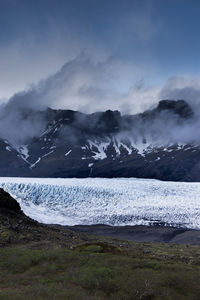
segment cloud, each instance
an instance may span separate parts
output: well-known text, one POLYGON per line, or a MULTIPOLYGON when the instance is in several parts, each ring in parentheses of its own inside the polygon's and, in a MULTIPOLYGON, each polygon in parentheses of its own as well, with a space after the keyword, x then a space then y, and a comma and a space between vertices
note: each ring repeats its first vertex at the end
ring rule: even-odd
POLYGON ((40 135, 42 131, 44 131, 46 127, 46 122, 43 118, 42 114, 34 112, 30 114, 28 110, 24 110, 24 108, 13 105, 7 106, 1 106, 0 113, 0 137, 7 140, 15 146, 16 146, 28 143, 31 139, 40 135))
MULTIPOLYGON (((137 80, 137 75, 140 69, 133 70, 128 66, 119 62, 115 57, 109 57, 105 60, 97 61, 92 58, 87 54, 83 52, 80 55, 64 64, 59 71, 36 84, 21 92, 14 94, 9 100, 7 106, 7 111, 10 107, 32 109, 38 110, 47 107, 62 109, 71 109, 86 112, 104 111, 105 109, 119 110, 123 113, 138 113, 153 107, 161 99, 183 99, 187 101, 192 105, 198 106, 200 102, 200 79, 188 76, 175 76, 170 78, 162 85, 147 85, 144 79, 137 80)), ((146 72, 141 70, 141 76, 146 72)))
MULTIPOLYGON (((128 79, 133 78, 133 83, 137 73, 135 73, 113 57, 109 57, 105 60, 97 61, 92 58, 83 52, 75 58, 65 63, 59 71, 45 79, 23 91, 13 95, 6 104, 2 105, 0 109, 0 126, 1 136, 12 141, 13 145, 27 142, 30 138, 40 135, 47 125, 40 112, 48 107, 59 109, 69 109, 78 110, 86 113, 90 113, 98 111, 104 111, 108 109, 119 110, 124 114, 136 114, 152 108, 156 106, 159 100, 164 99, 184 99, 190 104, 195 112, 195 118, 193 123, 179 126, 179 123, 174 116, 165 116, 165 123, 163 127, 163 116, 159 117, 153 124, 148 124, 148 129, 168 137, 174 141, 178 138, 184 141, 197 138, 197 129, 200 124, 200 79, 187 76, 182 77, 178 76, 169 78, 163 85, 151 86, 146 84, 144 80, 135 80, 135 83, 130 86, 126 92, 126 84, 120 86, 120 82, 124 82, 128 79)), ((142 124, 142 131, 146 130, 142 124)))
POLYGON ((67 28, 60 30, 56 24, 52 24, 48 32, 39 37, 35 34, 31 32, 30 33, 17 38, 5 44, 0 44, 0 101, 6 99, 10 98, 13 94, 23 90, 28 89, 33 85, 37 85, 43 78, 48 78, 51 74, 55 74, 59 68, 60 68, 64 65, 66 61, 74 60, 82 52, 87 52, 90 57, 99 60, 104 59, 111 54, 100 46, 97 47, 87 36, 81 36, 72 31, 67 28))
POLYGON ((161 20, 157 16, 156 20, 154 14, 155 13, 154 8, 150 1, 143 6, 142 4, 141 7, 137 7, 133 10, 127 11, 125 15, 121 15, 116 26, 115 35, 116 33, 116 40, 118 34, 118 41, 119 39, 119 34, 122 41, 128 41, 135 44, 135 47, 147 45, 153 41, 158 33, 161 29, 161 20))
POLYGON ((152 56, 147 55, 150 51, 140 47, 146 46, 154 39, 160 27, 158 18, 154 19, 153 6, 145 3, 141 5, 137 5, 133 2, 128 9, 123 3, 116 5, 115 0, 108 4, 106 0, 98 4, 86 1, 83 5, 82 0, 75 3, 67 3, 61 0, 59 4, 53 2, 50 4, 46 0, 42 1, 38 4, 27 4, 26 1, 16 1, 16 5, 12 6, 12 0, 9 5, 7 0, 7 11, 3 5, 1 14, 6 16, 2 20, 2 26, 6 29, 1 33, 4 38, 0 39, 0 99, 10 98, 14 93, 28 88, 32 84, 37 84, 40 80, 53 74, 67 61, 75 59, 81 51, 85 51, 96 61, 102 61, 111 56, 118 56, 118 64, 125 65, 131 74, 125 76, 125 80, 132 81, 132 71, 140 78, 146 74, 150 64, 153 60, 152 56), (103 9, 104 14, 100 15, 100 9, 103 9), (114 15, 110 18, 111 13, 114 15), (16 22, 19 18, 20 22, 16 22), (131 68, 135 70, 130 71, 131 68))
MULTIPOLYGON (((87 113, 98 111, 104 111, 108 109, 119 110, 124 114, 136 114, 156 106, 160 99, 186 99, 194 110, 196 118, 200 120, 200 79, 189 76, 175 76, 160 84, 149 84, 157 69, 157 60, 154 56, 155 52, 151 47, 153 42, 161 32, 162 26, 159 16, 154 10, 156 6, 149 1, 133 1, 129 7, 123 0, 116 6, 115 2, 101 1, 97 4, 89 1, 69 5, 64 1, 46 6, 46 2, 30 6, 24 1, 11 15, 9 8, 5 16, 5 28, 4 37, 5 41, 0 40, 0 98, 4 104, 0 109, 0 132, 5 138, 9 138, 16 144, 38 135, 44 129, 46 124, 36 112, 47 107, 78 110, 87 113), (29 110, 35 111, 31 118, 26 115, 29 110), (19 28, 14 21, 20 18, 19 28), (35 19, 35 12, 39 13, 35 19), (99 13, 102 8, 103 14, 99 13)), ((190 130, 196 133, 197 123, 193 123, 194 127, 183 128, 175 127, 174 118, 164 135, 174 127, 172 135, 185 137, 190 135, 190 130)), ((160 126, 160 120, 155 126, 160 126)))
POLYGON ((163 84, 157 85, 147 85, 143 79, 135 83, 130 89, 126 97, 123 99, 124 103, 124 108, 127 107, 127 111, 134 113, 138 113, 153 107, 157 104, 159 100, 165 99, 178 100, 182 99, 188 102, 191 107, 192 107, 196 114, 200 113, 200 78, 187 75, 182 76, 174 76, 167 79, 163 84))
POLYGON ((160 98, 169 99, 183 99, 187 101, 194 107, 199 107, 200 105, 200 78, 199 78, 186 75, 184 76, 174 76, 169 78, 163 87, 160 91, 159 96, 160 98))
MULTIPOLYGON (((26 90, 15 94, 9 99, 8 106, 22 107, 34 109, 34 106, 36 109, 49 106, 53 108, 61 108, 79 110, 85 112, 91 112, 109 109, 109 108, 118 109, 122 107, 122 104, 125 93, 126 85, 126 78, 131 77, 134 81, 135 72, 119 62, 114 58, 110 57, 102 61, 96 61, 88 55, 82 52, 80 55, 64 64, 60 70, 46 79, 39 82, 39 84, 33 85, 26 90), (120 82, 122 82, 122 86, 121 88, 120 82)), ((136 69, 136 73, 138 74, 138 69, 136 69)))
POLYGON ((132 114, 140 113, 150 108, 159 102, 159 98, 158 96, 160 92, 160 87, 158 86, 147 86, 143 80, 138 80, 129 90, 129 91, 126 96, 121 99, 121 103, 120 107, 122 112, 132 114))
MULTIPOLYGON (((81 45, 81 39, 78 44, 74 39, 69 36, 63 40, 61 35, 55 33, 53 40, 50 38, 44 38, 44 40, 38 40, 33 37, 24 37, 15 41, 8 45, 0 46, 0 98, 8 98, 17 92, 29 88, 32 84, 36 84, 43 78, 45 78, 55 73, 63 65, 65 61, 71 60, 79 54, 80 48, 84 48, 84 43, 81 45)), ((88 42, 87 46, 88 52, 92 52, 92 48, 88 42)), ((101 57, 100 52, 99 55, 101 57)))
POLYGON ((23 91, 15 94, 0 108, 0 127, 1 137, 10 140, 14 144, 27 143, 30 138, 40 135, 46 125, 39 112, 48 107, 60 109, 70 109, 83 111, 87 113, 99 110, 104 110, 110 107, 117 107, 120 100, 120 92, 114 89, 113 86, 117 75, 112 72, 115 61, 111 58, 100 62, 96 62, 87 55, 83 53, 74 59, 67 62, 59 71, 45 79, 23 91))

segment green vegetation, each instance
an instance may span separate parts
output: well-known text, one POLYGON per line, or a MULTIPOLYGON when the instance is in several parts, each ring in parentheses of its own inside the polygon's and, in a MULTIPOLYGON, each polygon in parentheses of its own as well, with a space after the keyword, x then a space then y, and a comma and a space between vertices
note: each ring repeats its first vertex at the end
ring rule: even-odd
POLYGON ((41 300, 63 299, 76 300, 99 300, 103 299, 124 300, 149 300, 153 299, 164 300, 200 300, 200 246, 151 243, 136 243, 82 233, 73 231, 66 227, 58 226, 43 225, 26 217, 19 209, 19 204, 0 188, 0 300, 41 300))
POLYGON ((47 242, 43 244, 35 242, 27 245, 19 245, 0 248, 0 299, 70 299, 74 300, 89 299, 93 300, 106 299, 120 299, 124 300, 141 299, 181 299, 185 300, 194 299, 199 299, 200 291, 200 248, 196 246, 187 246, 163 244, 131 243, 120 245, 116 239, 116 246, 113 240, 112 244, 108 242, 89 242, 74 246, 72 249, 55 245, 47 242))

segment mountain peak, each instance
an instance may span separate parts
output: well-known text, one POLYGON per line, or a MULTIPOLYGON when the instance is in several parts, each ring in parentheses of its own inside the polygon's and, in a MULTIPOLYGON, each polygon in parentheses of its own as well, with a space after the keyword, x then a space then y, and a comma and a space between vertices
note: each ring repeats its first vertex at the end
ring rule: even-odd
MULTIPOLYGON (((0 153, 2 158, 0 162, 0 176, 57 177, 132 177, 155 178, 167 180, 200 180, 200 165, 199 161, 200 151, 200 141, 193 130, 194 126, 198 125, 193 117, 193 111, 187 102, 183 100, 161 100, 155 108, 136 115, 123 115, 118 111, 110 110, 88 114, 70 110, 64 110, 48 109, 38 113, 38 117, 30 114, 30 124, 34 127, 32 120, 44 120, 45 125, 39 134, 28 141, 14 148, 7 137, 0 141, 0 153)), ((28 130, 32 130, 29 125, 28 130)))
POLYGON ((189 118, 193 116, 193 112, 191 108, 188 103, 184 100, 161 100, 158 105, 156 109, 159 112, 166 110, 167 110, 176 114, 183 118, 189 118))

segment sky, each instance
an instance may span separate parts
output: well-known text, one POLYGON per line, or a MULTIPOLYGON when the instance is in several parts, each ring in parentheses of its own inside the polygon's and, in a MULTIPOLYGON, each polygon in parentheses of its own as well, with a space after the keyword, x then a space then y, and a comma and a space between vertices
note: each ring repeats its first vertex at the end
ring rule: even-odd
POLYGON ((9 101, 29 105, 41 105, 59 108, 69 108, 89 112, 108 109, 118 109, 124 112, 137 113, 153 105, 163 98, 185 99, 200 102, 200 70, 199 66, 200 40, 200 0, 51 0, 0 0, 0 103, 4 103, 9 101))

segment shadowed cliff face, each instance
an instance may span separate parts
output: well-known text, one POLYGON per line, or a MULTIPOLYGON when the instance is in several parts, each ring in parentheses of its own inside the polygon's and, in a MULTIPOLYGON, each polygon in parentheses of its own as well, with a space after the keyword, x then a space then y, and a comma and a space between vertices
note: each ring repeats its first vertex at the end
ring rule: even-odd
POLYGON ((183 100, 174 101, 172 100, 161 100, 158 105, 156 109, 157 112, 160 112, 166 110, 178 115, 183 118, 190 118, 194 116, 194 114, 191 108, 188 104, 188 103, 183 100))

